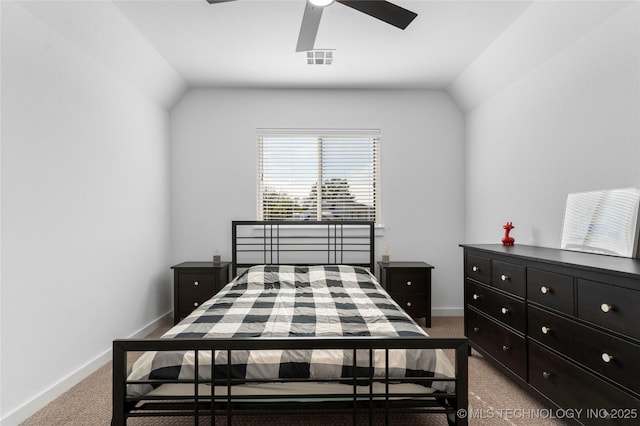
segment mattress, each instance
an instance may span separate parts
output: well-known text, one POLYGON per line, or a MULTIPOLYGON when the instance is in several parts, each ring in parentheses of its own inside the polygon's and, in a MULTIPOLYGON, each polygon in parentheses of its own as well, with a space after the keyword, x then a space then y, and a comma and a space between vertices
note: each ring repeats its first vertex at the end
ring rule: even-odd
MULTIPOLYGON (((162 338, 256 338, 297 336, 302 337, 348 337, 359 336, 396 337, 429 336, 391 298, 366 268, 341 265, 318 266, 262 265, 251 267, 224 287, 221 291, 164 334, 162 338)), ((227 351, 204 351, 198 353, 198 371, 200 380, 210 380, 213 372, 216 380, 228 378, 244 382, 248 386, 254 386, 251 382, 287 379, 307 379, 311 382, 321 383, 342 378, 365 377, 382 378, 386 376, 387 352, 389 366, 388 377, 392 381, 402 378, 421 378, 415 382, 436 391, 453 392, 454 382, 425 381, 424 378, 454 377, 454 369, 440 349, 375 349, 370 363, 368 350, 356 351, 354 364, 354 351, 339 349, 302 349, 298 350, 238 350, 231 352, 230 369, 227 351)), ((195 352, 191 351, 151 351, 143 354, 133 365, 128 380, 161 380, 194 379, 195 352)), ((141 396, 154 391, 154 386, 147 384, 128 384, 127 395, 141 396)), ((274 384, 270 389, 276 389, 283 384, 274 384)), ((270 385, 261 383, 259 387, 270 385)))

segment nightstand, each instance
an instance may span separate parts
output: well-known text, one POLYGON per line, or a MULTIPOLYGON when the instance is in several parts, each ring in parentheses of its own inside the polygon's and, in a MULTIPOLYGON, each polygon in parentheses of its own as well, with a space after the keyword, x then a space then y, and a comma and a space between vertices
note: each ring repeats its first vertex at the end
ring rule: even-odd
POLYGON ((431 271, 434 267, 424 262, 390 262, 386 263, 378 262, 380 270, 381 284, 396 302, 412 317, 417 318, 424 317, 426 326, 431 327, 431 271))
POLYGON ((188 316, 194 309, 217 293, 221 288, 229 282, 229 268, 230 262, 222 262, 214 264, 213 262, 195 262, 191 261, 178 264, 171 267, 174 271, 174 324, 188 316))

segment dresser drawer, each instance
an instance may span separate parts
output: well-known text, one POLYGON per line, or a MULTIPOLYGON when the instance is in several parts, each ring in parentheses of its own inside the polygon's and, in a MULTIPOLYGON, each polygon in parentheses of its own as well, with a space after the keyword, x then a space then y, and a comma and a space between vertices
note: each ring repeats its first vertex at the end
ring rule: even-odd
POLYGON ((426 295, 412 295, 402 294, 400 295, 393 295, 393 298, 400 307, 412 317, 415 318, 425 317, 427 310, 428 301, 426 295))
POLYGON ((526 346, 524 338, 508 330, 492 320, 477 312, 473 308, 466 309, 467 336, 473 345, 483 350, 518 376, 526 380, 527 369, 526 350, 526 346))
POLYGON ((400 269, 396 270, 390 270, 387 285, 387 289, 390 293, 399 294, 425 294, 428 290, 428 283, 427 276, 424 270, 417 270, 400 269))
POLYGON ((633 344, 544 310, 529 306, 529 328, 528 333, 531 338, 549 347, 554 349, 588 368, 633 391, 640 394, 640 362, 640 346, 633 344))
POLYGON ((494 318, 500 322, 513 328, 523 333, 525 332, 526 314, 526 310, 524 301, 507 296, 480 284, 467 280, 466 283, 466 303, 494 318))
POLYGON ((616 409, 627 410, 640 410, 640 401, 624 392, 555 355, 534 343, 529 344, 529 383, 541 393, 562 407, 583 410, 578 420, 586 425, 599 424, 633 424, 628 419, 598 418, 603 411, 616 409))
POLYGON ((637 311, 640 304, 640 291, 633 290, 605 284, 586 280, 578 280, 577 291, 578 317, 592 323, 640 340, 640 316, 637 311))
POLYGON ((491 284, 497 288, 507 292, 521 297, 525 297, 526 293, 525 268, 521 265, 514 264, 495 260, 493 260, 491 265, 492 275, 491 284))
POLYGON ((474 280, 488 284, 490 284, 491 276, 490 271, 490 267, 491 263, 490 259, 485 257, 479 256, 472 254, 466 254, 465 265, 465 276, 474 280))
POLYGON ((529 268, 527 271, 527 296, 528 300, 545 306, 558 311, 573 315, 574 313, 574 300, 573 277, 565 275, 529 268))
POLYGON ((198 294, 207 294, 212 295, 215 287, 215 275, 211 274, 197 273, 181 273, 177 275, 178 280, 177 285, 180 293, 183 294, 193 293, 198 294))

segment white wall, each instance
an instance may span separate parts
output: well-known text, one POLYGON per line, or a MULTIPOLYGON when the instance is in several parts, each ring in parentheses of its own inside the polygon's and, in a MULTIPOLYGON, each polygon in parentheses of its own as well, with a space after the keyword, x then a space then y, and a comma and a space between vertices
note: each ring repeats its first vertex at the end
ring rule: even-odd
MULTIPOLYGON (((640 185, 640 9, 640 4, 635 2, 612 15, 586 33, 484 101, 466 115, 466 242, 499 242, 504 232, 501 225, 511 220, 516 227, 511 234, 517 243, 559 247, 566 196, 569 192, 640 185)), ((506 54, 501 57, 492 52, 495 67, 511 60, 506 54)), ((535 38, 546 32, 545 27, 531 28, 528 37, 535 38)))
POLYGON ((216 246, 220 246, 223 257, 231 258, 231 220, 256 220, 256 128, 381 128, 382 221, 385 226, 384 236, 376 241, 379 257, 381 247, 390 246, 392 260, 424 260, 436 266, 433 277, 433 305, 435 311, 462 307, 461 253, 456 245, 463 239, 463 185, 464 181, 463 158, 464 123, 462 114, 447 94, 440 91, 401 91, 192 89, 171 112, 172 133, 171 161, 172 173, 172 262, 210 259, 216 246))
POLYGON ((112 339, 130 335, 170 311, 169 228, 169 147, 168 112, 40 22, 18 5, 2 2, 2 32, 1 229, 1 338, 1 423, 13 426, 74 379, 96 361, 107 362, 112 339))

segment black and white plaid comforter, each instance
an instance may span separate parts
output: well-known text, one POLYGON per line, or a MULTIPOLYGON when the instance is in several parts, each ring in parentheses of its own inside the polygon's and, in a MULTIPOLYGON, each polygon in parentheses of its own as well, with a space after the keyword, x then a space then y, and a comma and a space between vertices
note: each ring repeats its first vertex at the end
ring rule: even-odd
MULTIPOLYGON (((264 265, 250 268, 165 334, 164 338, 327 336, 426 336, 425 332, 399 307, 366 269, 342 265, 302 267, 298 266, 264 265)), ((233 351, 232 356, 232 377, 248 380, 302 377, 320 381, 331 378, 352 377, 352 350, 263 350, 259 351, 233 351)), ((128 380, 193 378, 194 352, 185 352, 146 352, 133 366, 128 380)), ((444 356, 436 356, 436 350, 392 350, 389 355, 390 377, 415 377, 452 376, 453 369, 444 356)), ((210 379, 211 352, 201 352, 199 362, 202 379, 210 379)), ((384 377, 384 349, 374 352, 374 376, 384 377)), ((216 378, 226 377, 226 351, 216 352, 216 378)), ((152 389, 147 385, 128 385, 129 395, 142 395, 152 389)), ((357 356, 357 368, 367 368, 369 360, 367 356, 357 356)), ((449 382, 433 382, 434 389, 449 391, 449 382)))

